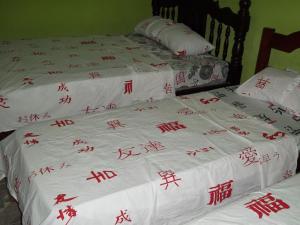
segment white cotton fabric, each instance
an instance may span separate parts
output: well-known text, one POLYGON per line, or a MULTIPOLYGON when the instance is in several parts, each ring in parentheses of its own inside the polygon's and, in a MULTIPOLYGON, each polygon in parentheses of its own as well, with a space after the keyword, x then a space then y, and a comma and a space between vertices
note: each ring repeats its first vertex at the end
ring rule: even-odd
POLYGON ((299 217, 300 213, 300 187, 300 175, 298 174, 279 183, 261 191, 252 193, 246 197, 233 203, 223 207, 224 208, 217 209, 213 212, 197 220, 192 221, 188 223, 185 223, 185 225, 233 225, 231 224, 240 225, 249 225, 251 224, 268 225, 272 224, 277 225, 299 225, 300 223, 299 217), (245 207, 245 204, 255 199, 257 199, 268 194, 271 193, 273 198, 274 197, 283 201, 290 207, 287 209, 282 209, 276 212, 266 209, 267 212, 269 212, 269 216, 264 214, 261 219, 259 219, 257 213, 245 207))
POLYGON ((261 100, 268 101, 279 104, 291 110, 296 114, 300 115, 300 100, 299 102, 300 94, 300 74, 290 71, 282 70, 270 67, 268 67, 263 70, 259 72, 244 83, 235 91, 241 95, 261 100))
POLYGON ((161 43, 170 49, 174 54, 179 55, 192 55, 203 54, 210 51, 214 49, 214 46, 207 41, 201 36, 195 32, 185 25, 180 23, 169 26, 168 26, 164 29, 158 34, 157 38, 159 41, 161 43))
POLYGON ((176 55, 186 56, 189 55, 195 55, 207 53, 215 48, 212 44, 207 41, 200 35, 192 30, 187 26, 182 23, 177 23, 169 19, 160 18, 160 17, 155 16, 146 19, 137 24, 135 28, 135 32, 143 35, 159 42, 168 48, 176 55))
POLYGON ((97 113, 86 116, 69 117, 46 121, 21 128, 1 142, 0 163, 0 177, 8 176, 8 189, 18 201, 23 214, 23 224, 42 225, 66 224, 68 217, 63 221, 57 218, 60 211, 69 206, 73 207, 77 213, 68 224, 75 225, 102 225, 115 224, 119 215, 125 212, 133 225, 180 225, 251 192, 260 190, 282 180, 288 170, 295 174, 298 151, 295 137, 287 134, 271 141, 265 138, 261 133, 274 134, 280 130, 249 115, 210 93, 205 92, 193 95, 140 104, 122 108, 109 112, 97 113), (215 205, 210 205, 210 188, 232 180, 232 196, 215 205), (248 147, 256 149, 258 161, 247 167, 241 157, 241 150, 248 147), (87 180, 91 175, 91 171, 115 171, 117 176, 97 183, 95 179, 87 180), (178 179, 177 184, 172 183, 166 188, 159 172, 172 170, 178 179), (178 124, 180 129, 162 130, 159 125, 174 121, 178 124), (77 197, 72 200, 55 205, 55 197, 64 193, 66 198, 77 197), (120 160, 119 149, 131 150, 134 155, 120 160), (32 139, 25 138, 28 133, 36 136, 38 143, 30 144, 32 139), (85 146, 94 147, 91 152, 79 152, 80 148, 85 146), (156 149, 146 148, 150 142, 158 144, 156 149), (114 129, 109 126, 111 121, 119 121, 114 129), (57 127, 56 121, 65 121, 65 126, 57 127), (85 142, 81 145, 74 145, 74 141, 79 139, 85 142), (267 154, 271 157, 267 162, 263 160, 267 154), (237 120, 233 115, 245 115, 237 120), (188 154, 198 149, 195 155, 188 154), (49 167, 53 169, 48 172, 44 169, 49 167), (205 147, 211 150, 201 152, 205 147))
POLYGON ((0 131, 12 130, 30 123, 70 115, 83 114, 102 111, 132 104, 142 101, 150 101, 175 96, 174 75, 170 66, 163 61, 124 36, 91 36, 87 37, 60 38, 28 40, 19 40, 0 43, 0 131), (131 83, 132 88, 127 91, 125 87, 127 82, 131 83))
POLYGON ((145 19, 141 21, 135 26, 134 31, 139 34, 141 34, 146 36, 149 34, 145 31, 147 31, 147 29, 151 23, 162 19, 160 16, 152 16, 154 17, 150 17, 145 19))

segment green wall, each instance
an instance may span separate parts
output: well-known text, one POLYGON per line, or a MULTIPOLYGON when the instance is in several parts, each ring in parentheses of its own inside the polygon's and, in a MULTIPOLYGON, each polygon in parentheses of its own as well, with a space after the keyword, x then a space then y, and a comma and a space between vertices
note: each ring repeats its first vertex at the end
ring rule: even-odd
MULTIPOLYGON (((251 9, 250 7, 251 20, 250 29, 247 35, 244 54, 243 63, 244 66, 242 80, 243 82, 254 74, 256 61, 263 27, 275 28, 278 33, 288 34, 300 30, 300 0, 252 0, 251 9)), ((270 65, 279 68, 291 68, 300 71, 300 49, 290 54, 281 53, 275 50, 271 53, 270 65)), ((222 6, 230 6, 237 10, 237 0, 220 0, 222 6)))
POLYGON ((132 31, 134 26, 138 21, 146 16, 151 15, 151 0, 63 0, 0 0, 0 39, 10 39, 36 37, 59 36, 98 34, 104 34, 108 33, 112 34, 125 33, 132 31))

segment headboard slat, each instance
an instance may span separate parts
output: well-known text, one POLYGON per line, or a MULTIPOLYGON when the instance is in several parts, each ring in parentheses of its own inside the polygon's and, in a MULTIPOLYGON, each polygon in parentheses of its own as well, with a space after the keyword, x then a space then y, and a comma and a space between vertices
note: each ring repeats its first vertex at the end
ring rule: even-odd
POLYGON ((222 32, 222 23, 219 23, 217 33, 216 45, 215 54, 217 56, 219 55, 220 49, 221 38, 222 32))
POLYGON ((215 25, 215 21, 212 17, 210 24, 210 29, 209 38, 209 42, 212 43, 214 42, 214 33, 215 25))
POLYGON ((230 33, 231 29, 230 31, 230 26, 227 26, 225 33, 225 39, 223 48, 223 52, 222 59, 225 60, 226 60, 228 52, 229 42, 230 33))

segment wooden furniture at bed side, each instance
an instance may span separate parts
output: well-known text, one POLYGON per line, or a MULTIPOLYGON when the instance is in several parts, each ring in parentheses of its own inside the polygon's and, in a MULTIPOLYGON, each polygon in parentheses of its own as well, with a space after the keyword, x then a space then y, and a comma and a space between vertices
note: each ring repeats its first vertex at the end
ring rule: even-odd
MULTIPOLYGON (((255 71, 256 73, 260 71, 268 66, 271 52, 272 48, 273 49, 279 50, 288 53, 300 48, 300 31, 295 32, 288 35, 285 35, 278 33, 275 32, 275 29, 269 28, 264 28, 262 34, 259 51, 257 59, 256 67, 255 71)), ((300 156, 298 156, 297 164, 297 168, 296 172, 299 173, 300 171, 300 156)))
POLYGON ((269 62, 271 51, 272 49, 276 49, 285 52, 289 53, 295 50, 300 48, 300 31, 292 33, 288 35, 286 35, 280 34, 275 32, 275 29, 268 28, 264 28, 262 34, 260 46, 258 55, 257 60, 256 67, 255 71, 256 73, 267 67, 269 62))
POLYGON ((232 85, 236 85, 240 83, 242 68, 242 58, 244 50, 244 43, 246 35, 249 29, 250 19, 249 10, 250 4, 250 0, 239 0, 239 5, 240 7, 238 13, 234 13, 231 9, 227 7, 221 9, 217 1, 209 0, 152 0, 153 15, 159 15, 165 18, 170 18, 178 22, 184 23, 203 37, 207 36, 211 43, 215 44, 216 48, 213 54, 218 57, 220 53, 223 24, 226 26, 225 33, 225 39, 223 42, 223 50, 221 58, 226 61, 228 53, 228 49, 231 32, 231 27, 234 32, 234 41, 231 53, 231 59, 229 65, 229 72, 227 82, 221 85, 216 85, 204 87, 191 88, 187 90, 177 91, 177 95, 187 94, 232 85), (208 30, 206 26, 209 15, 211 20, 208 30), (215 39, 215 31, 216 21, 218 22, 217 31, 217 36, 215 39), (209 34, 205 35, 207 30, 209 34))

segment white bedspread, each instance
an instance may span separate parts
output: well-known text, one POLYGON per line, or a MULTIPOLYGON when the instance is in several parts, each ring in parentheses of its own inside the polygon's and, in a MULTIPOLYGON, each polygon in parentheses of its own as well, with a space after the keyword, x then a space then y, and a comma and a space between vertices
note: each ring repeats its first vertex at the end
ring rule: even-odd
POLYGON ((300 221, 299 217, 300 213, 300 173, 280 183, 265 189, 263 191, 251 193, 250 195, 223 208, 219 209, 209 214, 198 220, 193 221, 184 225, 187 225, 244 225, 299 225, 300 221))
POLYGON ((287 173, 294 174, 298 152, 295 138, 262 121, 243 112, 210 93, 199 93, 199 94, 149 103, 144 103, 107 112, 45 121, 21 128, 1 142, 0 167, 0 177, 7 176, 10 191, 19 202, 24 224, 40 225, 115 225, 119 224, 150 225, 179 225, 232 201, 247 193, 259 190, 282 180, 287 173))
POLYGON ((92 36, 83 38, 42 39, 38 40, 20 40, 0 43, 0 131, 11 130, 33 122, 56 118, 68 115, 85 114, 107 110, 121 106, 125 106, 141 101, 150 101, 160 99, 174 95, 174 74, 169 65, 128 39, 122 36, 92 36))

